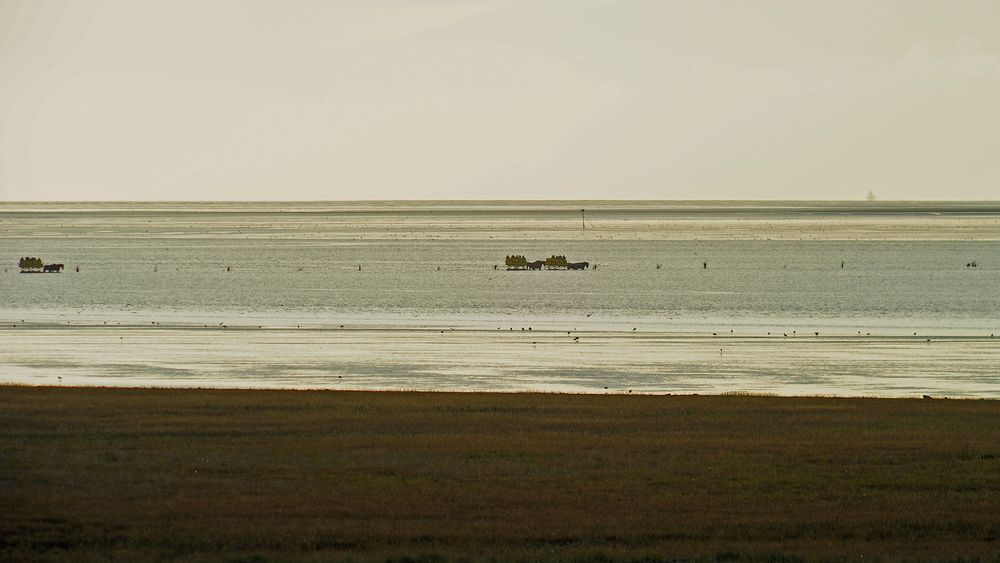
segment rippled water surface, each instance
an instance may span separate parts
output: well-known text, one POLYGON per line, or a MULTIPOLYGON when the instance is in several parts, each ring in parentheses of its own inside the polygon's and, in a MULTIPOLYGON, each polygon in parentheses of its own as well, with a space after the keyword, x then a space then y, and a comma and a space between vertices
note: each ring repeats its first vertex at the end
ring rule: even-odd
POLYGON ((1000 396, 1000 337, 1000 287, 1000 206, 989 204, 849 204, 608 202, 384 203, 104 204, 0 203, 0 381, 39 384, 206 386, 685 393, 758 392, 787 394, 1000 396), (505 271, 502 260, 510 253, 540 259, 556 254, 597 266, 585 271, 505 271), (20 274, 16 265, 22 255, 67 265, 62 274, 20 274))

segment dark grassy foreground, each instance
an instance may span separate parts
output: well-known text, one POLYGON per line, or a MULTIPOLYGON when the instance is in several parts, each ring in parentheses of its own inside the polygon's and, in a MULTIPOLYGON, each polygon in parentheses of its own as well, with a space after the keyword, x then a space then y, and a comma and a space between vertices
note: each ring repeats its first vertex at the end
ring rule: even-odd
POLYGON ((393 558, 468 560, 708 559, 997 560, 1000 546, 1000 401, 980 401, 674 396, 604 396, 98 389, 0 387, 0 558, 7 560, 382 560, 393 558))

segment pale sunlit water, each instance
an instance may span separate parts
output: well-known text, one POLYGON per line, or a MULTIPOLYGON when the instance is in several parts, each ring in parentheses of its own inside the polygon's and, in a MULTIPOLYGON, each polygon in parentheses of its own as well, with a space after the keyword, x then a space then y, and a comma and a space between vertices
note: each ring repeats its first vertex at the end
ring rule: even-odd
POLYGON ((46 384, 472 390, 680 393, 756 392, 786 394, 1000 396, 1000 337, 1000 294, 1000 206, 991 204, 867 204, 603 202, 378 203, 0 204, 0 382, 46 384), (557 253, 598 267, 584 271, 509 272, 502 267, 507 253, 541 259, 557 253), (62 274, 19 274, 16 263, 22 255, 66 264, 62 274))

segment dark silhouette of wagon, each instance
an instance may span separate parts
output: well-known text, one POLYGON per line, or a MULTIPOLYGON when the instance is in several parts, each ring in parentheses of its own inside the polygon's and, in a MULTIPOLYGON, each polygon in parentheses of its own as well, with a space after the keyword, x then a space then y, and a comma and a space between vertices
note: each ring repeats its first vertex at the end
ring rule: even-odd
POLYGON ((18 264, 21 273, 60 273, 64 268, 64 264, 45 264, 41 258, 35 257, 21 257, 18 264))
POLYGON ((554 255, 544 260, 528 261, 526 257, 522 255, 508 255, 505 259, 506 270, 581 270, 589 268, 589 262, 568 262, 564 255, 554 255))

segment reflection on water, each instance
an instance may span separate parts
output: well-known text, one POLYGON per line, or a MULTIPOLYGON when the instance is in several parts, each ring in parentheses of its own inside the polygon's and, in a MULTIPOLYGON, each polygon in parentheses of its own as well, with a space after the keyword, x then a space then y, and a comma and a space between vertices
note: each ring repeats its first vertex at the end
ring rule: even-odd
POLYGON ((680 393, 757 392, 789 394, 998 396, 1000 379, 1000 309, 1000 207, 987 204, 896 205, 686 204, 605 202, 515 203, 506 204, 356 203, 322 204, 2 204, 0 217, 0 381, 67 384, 349 388, 354 389, 529 390, 680 393), (503 256, 516 253, 539 259, 556 253, 599 266, 584 272, 504 272, 503 256), (27 254, 68 265, 63 275, 18 275, 17 258, 27 254), (589 206, 585 224, 579 212, 589 206))
POLYGON ((0 379, 32 384, 181 386, 452 390, 683 393, 755 392, 787 394, 1000 396, 1000 347, 997 339, 982 337, 802 336, 687 335, 672 333, 566 331, 386 329, 360 328, 269 328, 60 325, 25 323, 1 330, 0 379))

